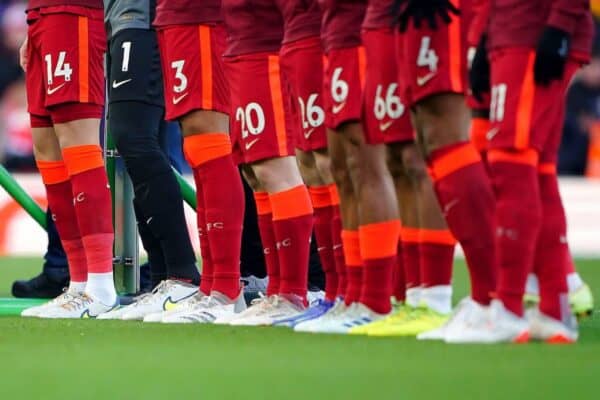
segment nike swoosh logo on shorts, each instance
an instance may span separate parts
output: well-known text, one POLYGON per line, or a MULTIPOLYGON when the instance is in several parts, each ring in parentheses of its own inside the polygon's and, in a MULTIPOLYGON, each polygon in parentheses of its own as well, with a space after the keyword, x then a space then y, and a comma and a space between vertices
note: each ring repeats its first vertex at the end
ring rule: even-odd
POLYGON ((245 149, 248 150, 261 139, 256 138, 258 139, 255 139, 245 144, 245 149))
POLYGON ((391 127, 394 121, 388 121, 384 123, 383 122, 379 124, 379 127, 382 132, 384 132, 391 127))
POLYGON ((417 77, 417 84, 418 86, 422 86, 424 85, 432 79, 437 73, 438 72, 435 71, 431 72, 426 75, 419 77, 417 77))
POLYGON ((307 139, 308 140, 312 134, 314 132, 315 128, 311 128, 311 129, 305 132, 304 135, 305 139, 307 139))
POLYGON ((486 139, 489 141, 491 141, 496 135, 499 131, 499 127, 495 127, 491 129, 486 133, 486 139))
POLYGON ((112 88, 115 89, 133 80, 131 79, 132 78, 121 81, 118 82, 114 80, 113 79, 112 88))
POLYGON ((332 110, 333 114, 337 114, 345 107, 346 103, 345 100, 344 102, 337 104, 332 107, 332 110))
POLYGON ((57 91, 63 87, 66 83, 63 83, 53 88, 48 88, 47 90, 47 94, 50 95, 54 94, 57 91))
POLYGON ((178 97, 173 97, 172 100, 173 104, 175 104, 175 105, 182 101, 189 93, 190 92, 187 92, 182 95, 178 97))

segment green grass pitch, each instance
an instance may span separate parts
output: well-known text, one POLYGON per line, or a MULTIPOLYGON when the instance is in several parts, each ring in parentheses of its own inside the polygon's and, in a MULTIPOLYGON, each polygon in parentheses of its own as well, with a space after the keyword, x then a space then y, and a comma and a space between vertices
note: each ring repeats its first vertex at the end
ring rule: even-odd
MULTIPOLYGON (((540 344, 484 346, 451 346, 438 343, 422 343, 412 339, 377 339, 354 337, 295 334, 283 328, 236 328, 213 326, 176 326, 91 320, 73 321, 28 320, 12 317, 0 317, 0 399, 103 399, 276 399, 280 400, 311 399, 440 399, 574 399, 597 398, 598 391, 594 383, 600 376, 600 314, 596 314, 581 324, 581 342, 573 346, 551 346, 540 344)), ((39 269, 39 259, 0 258, 0 297, 7 297, 12 279, 32 276, 39 269)), ((596 298, 600 300, 600 261, 578 260, 578 268, 585 279, 595 290, 596 298)), ((460 262, 455 271, 455 290, 457 299, 467 293, 466 270, 460 262)))

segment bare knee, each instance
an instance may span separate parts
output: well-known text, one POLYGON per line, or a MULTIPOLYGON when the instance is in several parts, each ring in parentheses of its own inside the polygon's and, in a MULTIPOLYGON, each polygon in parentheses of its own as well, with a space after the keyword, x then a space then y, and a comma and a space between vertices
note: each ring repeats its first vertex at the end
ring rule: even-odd
POLYGON ((229 117, 225 114, 215 111, 195 110, 180 118, 180 121, 183 135, 186 136, 205 133, 224 132, 229 132, 229 117))
POLYGON ((292 156, 281 157, 258 161, 252 164, 252 169, 260 185, 269 193, 274 193, 290 189, 303 183, 297 164, 296 158, 292 156))
POLYGON ((324 185, 325 184, 331 184, 334 182, 333 177, 331 171, 331 160, 326 150, 321 150, 313 152, 313 155, 316 169, 324 185))
POLYGON ((319 186, 323 184, 317 167, 315 159, 312 153, 299 150, 298 149, 296 153, 297 163, 303 180, 307 186, 319 186))

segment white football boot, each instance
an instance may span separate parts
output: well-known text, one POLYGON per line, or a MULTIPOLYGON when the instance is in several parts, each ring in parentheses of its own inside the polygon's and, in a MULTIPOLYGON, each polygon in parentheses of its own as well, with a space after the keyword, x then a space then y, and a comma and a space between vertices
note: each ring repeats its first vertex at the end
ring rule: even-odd
POLYGON ((118 303, 107 305, 85 294, 81 294, 74 297, 70 300, 58 306, 47 309, 42 313, 37 316, 41 318, 58 319, 79 319, 96 318, 100 315, 115 309, 118 305, 118 303))
POLYGON ((529 340, 529 325, 526 319, 517 315, 506 309, 500 300, 493 300, 489 308, 487 315, 473 316, 462 326, 462 332, 458 329, 447 332, 445 341, 448 343, 480 343, 484 344, 503 343, 527 343, 529 340))
POLYGON ((577 321, 573 315, 569 314, 567 321, 563 322, 555 319, 544 314, 536 308, 527 311, 526 317, 529 322, 529 332, 531 340, 538 340, 553 344, 569 344, 577 342, 578 338, 578 332, 577 321))
POLYGON ((372 323, 381 319, 385 318, 388 314, 378 314, 362 303, 356 302, 351 305, 342 313, 341 313, 336 317, 328 319, 325 323, 316 326, 310 331, 314 333, 337 334, 346 334, 353 328, 372 323))
POLYGON ((152 292, 142 295, 133 303, 125 307, 125 311, 121 314, 121 320, 143 320, 146 315, 162 312, 174 309, 182 301, 198 293, 198 286, 189 283, 176 280, 164 280, 155 287, 152 292))
POLYGON ((60 306, 65 303, 73 299, 81 293, 71 292, 67 290, 60 295, 53 299, 43 304, 25 309, 21 313, 21 317, 38 317, 43 314, 48 310, 55 307, 60 306))
POLYGON ((198 290, 196 293, 182 300, 168 310, 148 314, 143 318, 143 322, 162 322, 163 318, 182 312, 186 310, 191 310, 197 307, 199 303, 203 301, 204 298, 209 297, 198 290))
MULTIPOLYGON (((282 319, 290 318, 297 315, 305 310, 305 307, 296 303, 281 295, 274 295, 264 298, 256 299, 249 308, 230 319, 228 323, 235 326, 260 326, 271 325, 276 321, 282 319)), ((214 323, 222 323, 224 318, 220 318, 214 323)))
POLYGON ((445 340, 449 332, 453 335, 463 335, 468 330, 468 326, 477 325, 479 321, 487 318, 488 307, 482 305, 476 302, 470 297, 466 297, 457 305, 448 321, 440 327, 417 335, 417 340, 445 340))
POLYGON ((232 300, 218 291, 212 291, 210 295, 204 297, 200 302, 196 303, 195 308, 182 307, 173 312, 163 316, 162 323, 214 323, 215 320, 232 318, 247 308, 244 298, 244 293, 242 288, 236 299, 232 300))
POLYGON ((315 332, 321 325, 328 324, 330 320, 338 318, 343 315, 348 307, 342 299, 338 298, 334 306, 323 315, 315 319, 312 319, 307 321, 301 322, 294 327, 294 331, 299 332, 315 332))

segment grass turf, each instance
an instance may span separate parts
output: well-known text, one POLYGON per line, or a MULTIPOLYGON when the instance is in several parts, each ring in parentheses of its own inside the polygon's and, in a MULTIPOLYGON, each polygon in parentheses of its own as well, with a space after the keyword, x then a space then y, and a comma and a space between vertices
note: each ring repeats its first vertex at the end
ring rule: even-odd
MULTIPOLYGON (((213 326, 176 326, 92 320, 62 321, 33 320, 10 317, 0 318, 0 399, 69 399, 73 398, 96 399, 174 399, 196 397, 207 399, 399 399, 403 398, 432 399, 536 399, 595 398, 598 392, 593 383, 600 373, 600 313, 582 323, 580 344, 573 346, 550 346, 541 344, 485 346, 451 346, 438 343, 424 343, 411 339, 375 339, 355 337, 295 334, 283 328, 236 328, 213 326)), ((0 264, 0 297, 6 296, 12 279, 34 275, 39 267, 39 261, 28 259, 1 259, 0 264)), ((585 280, 594 288, 600 288, 600 262, 579 260, 578 267, 585 280)), ((464 266, 460 263, 455 272, 455 291, 459 299, 468 289, 464 266)), ((596 290, 596 298, 600 300, 600 292, 596 290)))

